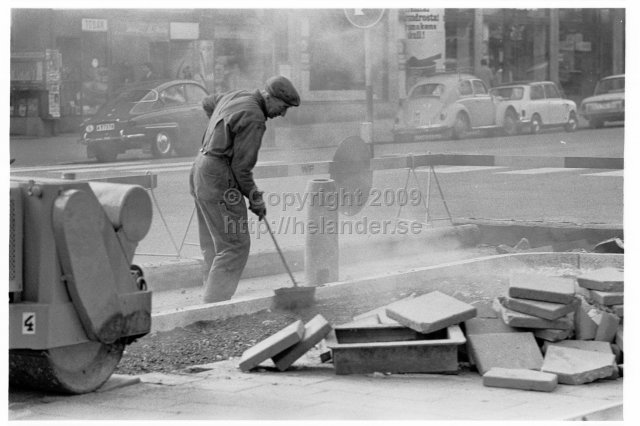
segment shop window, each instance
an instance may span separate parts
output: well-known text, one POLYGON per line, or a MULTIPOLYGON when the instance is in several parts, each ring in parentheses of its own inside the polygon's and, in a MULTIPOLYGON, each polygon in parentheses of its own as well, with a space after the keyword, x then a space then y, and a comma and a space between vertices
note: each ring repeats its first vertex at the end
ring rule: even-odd
POLYGON ((341 8, 337 10, 325 10, 315 11, 310 15, 309 40, 310 66, 310 90, 365 90, 364 61, 364 31, 351 25, 345 17, 341 8))

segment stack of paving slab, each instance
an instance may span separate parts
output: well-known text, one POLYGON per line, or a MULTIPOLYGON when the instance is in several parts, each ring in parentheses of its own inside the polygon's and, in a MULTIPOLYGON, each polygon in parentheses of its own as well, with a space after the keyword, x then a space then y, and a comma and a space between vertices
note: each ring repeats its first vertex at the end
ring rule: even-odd
POLYGON ((476 316, 477 312, 474 306, 438 291, 434 291, 415 297, 405 298, 354 317, 353 322, 336 326, 328 344, 332 351, 332 358, 336 374, 399 373, 433 373, 456 374, 459 370, 458 354, 460 346, 466 343, 459 324, 476 316))
POLYGON ((279 371, 284 371, 290 368, 292 364, 312 348, 323 340, 332 330, 332 327, 322 315, 317 315, 305 324, 300 319, 292 323, 248 349, 243 353, 238 367, 243 371, 247 372, 259 366, 265 361, 270 359, 279 371))
MULTIPOLYGON (((589 383, 599 379, 616 379, 620 376, 619 363, 622 352, 622 327, 618 327, 619 319, 615 314, 590 303, 593 299, 591 291, 618 293, 622 285, 622 272, 615 274, 611 271, 593 271, 577 277, 551 277, 546 275, 518 273, 510 276, 508 295, 494 300, 494 307, 497 317, 478 318, 465 322, 470 360, 482 375, 484 385, 549 392, 554 390, 558 383, 574 385, 589 383)), ((595 294, 598 301, 607 300, 599 294, 595 294)), ((615 297, 611 302, 620 302, 615 297)))

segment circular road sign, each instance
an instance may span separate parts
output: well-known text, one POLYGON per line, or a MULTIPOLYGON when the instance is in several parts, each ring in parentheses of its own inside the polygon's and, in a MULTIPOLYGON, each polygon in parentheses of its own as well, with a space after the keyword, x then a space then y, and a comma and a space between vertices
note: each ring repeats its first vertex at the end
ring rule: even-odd
POLYGON ((385 9, 360 9, 357 8, 353 9, 344 9, 344 12, 347 19, 351 24, 359 28, 369 28, 375 26, 381 19, 384 14, 385 9))

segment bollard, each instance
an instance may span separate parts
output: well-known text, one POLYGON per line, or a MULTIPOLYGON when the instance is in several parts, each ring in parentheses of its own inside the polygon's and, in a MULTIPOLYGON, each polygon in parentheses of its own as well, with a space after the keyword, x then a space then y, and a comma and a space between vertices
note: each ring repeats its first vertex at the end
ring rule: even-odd
POLYGON ((304 254, 305 280, 307 286, 318 286, 328 282, 334 282, 338 280, 339 274, 339 245, 338 202, 335 181, 331 179, 321 178, 309 180, 306 190, 308 197, 305 248, 304 254))

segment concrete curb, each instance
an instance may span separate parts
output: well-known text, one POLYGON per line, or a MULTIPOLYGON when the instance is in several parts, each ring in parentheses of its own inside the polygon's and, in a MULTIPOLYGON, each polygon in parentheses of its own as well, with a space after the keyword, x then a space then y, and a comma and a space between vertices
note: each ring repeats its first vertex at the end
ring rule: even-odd
POLYGON ((615 403, 606 407, 592 411, 574 415, 561 420, 568 421, 623 421, 623 403, 615 403))
MULTIPOLYGON (((505 244, 513 246, 523 237, 528 238, 533 248, 551 244, 555 250, 562 251, 569 241, 584 240, 593 245, 608 238, 616 237, 623 238, 622 226, 614 225, 581 225, 570 223, 560 223, 552 224, 539 222, 503 221, 476 219, 456 219, 451 227, 434 228, 418 235, 396 235, 378 239, 347 242, 340 245, 340 257, 342 262, 353 263, 367 259, 387 257, 389 253, 400 252, 409 255, 423 250, 425 246, 444 250, 480 244, 494 245, 505 244)), ((160 262, 141 264, 151 290, 156 291, 202 286, 201 259, 171 259, 160 262)), ((262 251, 251 254, 242 276, 243 279, 279 274, 283 272, 281 262, 276 251, 262 251)), ((294 246, 282 249, 292 272, 304 270, 304 246, 294 246)))
MULTIPOLYGON (((400 288, 424 288, 424 283, 429 280, 460 275, 485 274, 489 271, 505 271, 527 267, 566 267, 588 269, 607 266, 622 267, 624 260, 624 254, 564 253, 519 253, 493 256, 455 262, 411 270, 405 272, 332 283, 316 288, 315 301, 320 301, 353 296, 363 292, 376 292, 400 288)), ((274 296, 258 297, 193 306, 152 315, 152 332, 167 331, 177 327, 183 327, 197 321, 210 321, 226 319, 235 316, 254 313, 272 307, 274 296)), ((448 283, 444 278, 438 285, 432 286, 429 290, 447 290, 448 283)), ((484 295, 490 299, 501 295, 504 289, 497 293, 484 295)), ((486 289, 476 289, 484 292, 486 289)))

